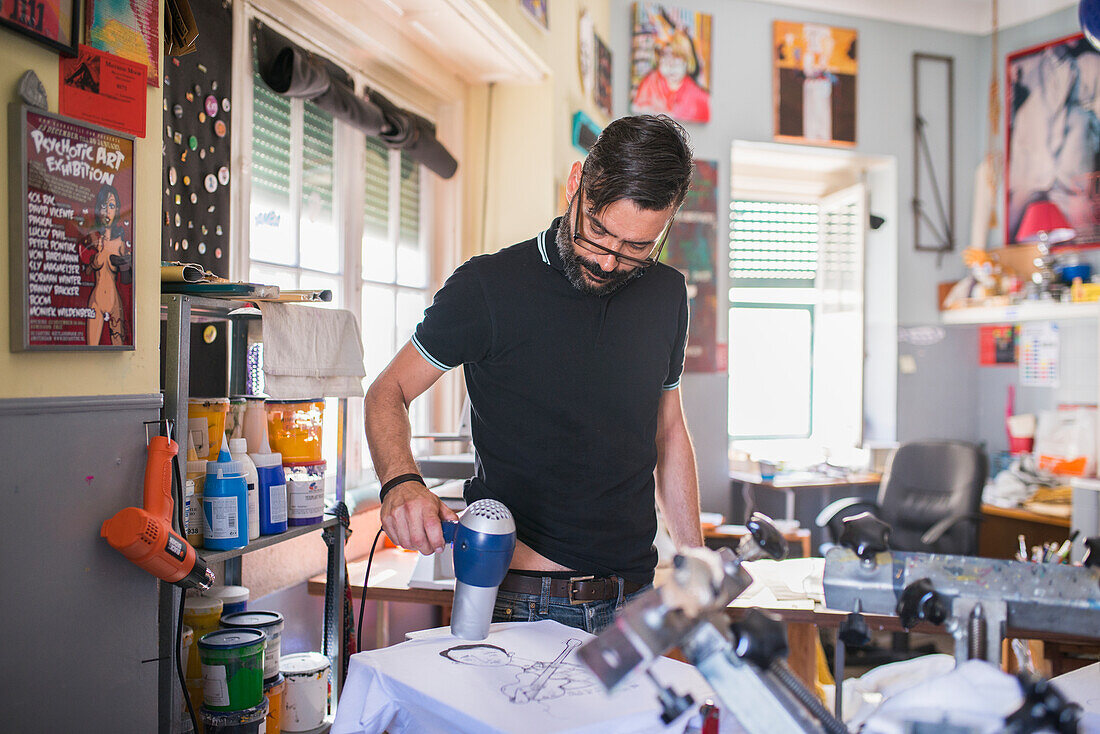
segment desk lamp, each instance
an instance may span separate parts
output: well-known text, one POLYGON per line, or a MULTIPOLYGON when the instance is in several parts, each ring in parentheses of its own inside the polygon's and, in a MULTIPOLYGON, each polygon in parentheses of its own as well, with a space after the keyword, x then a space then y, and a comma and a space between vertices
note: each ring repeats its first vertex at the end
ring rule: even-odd
POLYGON ((1076 231, 1070 225, 1058 207, 1050 200, 1041 200, 1030 203, 1024 213, 1016 238, 1018 242, 1037 244, 1039 256, 1033 261, 1038 270, 1031 278, 1040 287, 1040 292, 1050 292, 1055 276, 1053 271, 1054 257, 1050 250, 1051 246, 1071 240, 1076 236, 1076 231))

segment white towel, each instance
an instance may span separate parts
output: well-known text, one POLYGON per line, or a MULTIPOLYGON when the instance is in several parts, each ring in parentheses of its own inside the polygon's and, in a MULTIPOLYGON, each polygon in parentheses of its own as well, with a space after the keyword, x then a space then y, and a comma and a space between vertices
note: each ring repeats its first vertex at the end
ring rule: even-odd
POLYGON ((358 324, 350 311, 262 301, 259 305, 263 315, 263 369, 265 377, 265 391, 271 398, 284 399, 315 397, 362 397, 364 393, 362 381, 365 376, 363 348, 358 324))

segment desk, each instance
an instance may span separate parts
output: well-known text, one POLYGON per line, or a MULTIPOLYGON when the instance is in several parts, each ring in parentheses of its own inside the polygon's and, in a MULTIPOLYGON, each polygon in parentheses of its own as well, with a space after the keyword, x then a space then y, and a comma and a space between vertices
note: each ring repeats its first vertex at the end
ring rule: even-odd
POLYGON ((1061 544, 1070 534, 1071 518, 1040 514, 1023 508, 1007 508, 983 504, 981 508, 982 521, 979 533, 979 555, 983 557, 1008 559, 1014 557, 1018 546, 1018 535, 1024 535, 1030 553, 1031 546, 1053 541, 1061 544))
MULTIPOLYGON (((705 545, 709 548, 716 549, 725 546, 731 547, 735 550, 742 537, 749 534, 747 529, 742 526, 735 526, 741 529, 735 532, 728 530, 733 526, 724 525, 715 527, 704 527, 703 533, 705 545)), ((806 558, 811 557, 811 532, 805 528, 800 528, 795 530, 781 533, 790 546, 795 547, 801 550, 801 557, 806 558)), ((796 557, 792 553, 791 557, 796 557)))
POLYGON ((803 472, 777 475, 774 480, 762 480, 758 474, 730 471, 732 512, 733 521, 744 522, 750 510, 754 509, 774 517, 799 521, 801 526, 810 530, 811 548, 818 548, 826 539, 824 529, 818 528, 812 523, 820 510, 835 500, 853 496, 875 500, 881 475, 873 473, 853 475, 848 478, 837 478, 803 472))

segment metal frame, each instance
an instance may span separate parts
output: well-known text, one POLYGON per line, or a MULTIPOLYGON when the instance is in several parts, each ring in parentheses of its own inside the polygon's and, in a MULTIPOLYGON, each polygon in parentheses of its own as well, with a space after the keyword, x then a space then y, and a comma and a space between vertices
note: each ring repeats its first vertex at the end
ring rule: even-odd
POLYGON ((954 250, 956 241, 955 212, 955 162, 954 57, 914 52, 912 61, 913 83, 913 190, 912 206, 914 223, 914 248, 918 251, 928 251, 942 253, 954 250), (922 62, 945 64, 947 87, 946 113, 947 123, 947 150, 946 211, 940 196, 940 190, 927 140, 922 131, 927 122, 921 113, 920 96, 920 70, 922 62), (945 241, 938 245, 921 245, 921 230, 922 213, 921 184, 922 150, 927 161, 926 163, 936 199, 935 203, 946 228, 945 241))
MULTIPOLYGON (((162 316, 166 319, 164 406, 163 415, 179 426, 187 426, 190 356, 190 325, 194 319, 227 321, 229 326, 229 392, 244 391, 246 376, 247 319, 255 317, 233 315, 231 311, 248 305, 242 302, 201 298, 179 294, 162 294, 161 299, 162 316)), ((158 678, 158 734, 175 734, 174 725, 177 713, 182 708, 182 697, 173 660, 180 589, 161 580, 159 587, 158 634, 159 649, 158 678)), ((346 530, 338 521, 327 521, 309 528, 314 531, 333 525, 336 541, 330 550, 335 556, 337 574, 336 583, 326 588, 326 603, 342 604, 346 582, 344 551, 346 530)), ((339 398, 336 488, 336 502, 344 502, 347 434, 347 398, 339 398)), ((343 649, 342 629, 336 623, 338 615, 333 618, 328 631, 335 649, 324 653, 330 657, 333 690, 338 700, 341 689, 343 649)), ((242 582, 241 556, 250 549, 245 547, 224 558, 223 584, 238 585, 242 582)), ((180 502, 182 490, 173 480, 175 502, 180 502)), ((273 542, 299 537, 299 532, 273 542)))

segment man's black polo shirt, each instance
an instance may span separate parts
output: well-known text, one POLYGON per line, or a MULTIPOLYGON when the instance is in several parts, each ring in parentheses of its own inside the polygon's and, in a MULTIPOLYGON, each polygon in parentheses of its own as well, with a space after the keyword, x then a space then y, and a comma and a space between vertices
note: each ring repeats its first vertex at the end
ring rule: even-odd
POLYGON ((577 571, 597 575, 618 574, 631 581, 649 583, 656 564, 654 482, 658 404, 663 391, 678 387, 683 366, 688 317, 685 281, 677 269, 658 263, 605 298, 581 293, 567 280, 555 240, 559 219, 537 237, 493 254, 474 257, 456 270, 438 292, 412 339, 423 357, 443 371, 463 364, 471 406, 471 431, 476 454, 475 475, 465 486, 466 502, 489 497, 503 502, 515 516, 518 538, 543 556, 577 571))

